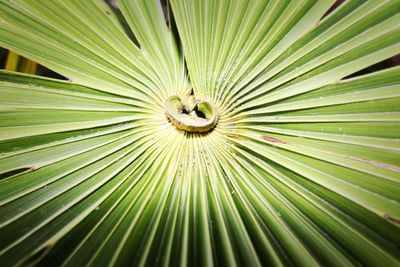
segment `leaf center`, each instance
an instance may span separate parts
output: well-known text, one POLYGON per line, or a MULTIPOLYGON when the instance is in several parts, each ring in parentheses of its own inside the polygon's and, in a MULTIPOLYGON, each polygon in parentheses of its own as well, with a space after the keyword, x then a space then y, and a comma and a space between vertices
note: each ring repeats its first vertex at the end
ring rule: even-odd
POLYGON ((195 98, 194 90, 192 88, 188 93, 181 97, 177 95, 170 96, 165 102, 165 111, 168 119, 177 129, 186 131, 187 132, 200 132, 202 133, 211 131, 214 128, 218 121, 218 116, 217 112, 215 108, 210 102, 195 98))

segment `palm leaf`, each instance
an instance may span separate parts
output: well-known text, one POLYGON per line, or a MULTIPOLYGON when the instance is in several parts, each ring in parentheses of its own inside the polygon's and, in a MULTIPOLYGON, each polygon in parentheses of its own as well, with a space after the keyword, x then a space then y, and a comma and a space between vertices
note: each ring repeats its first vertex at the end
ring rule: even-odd
POLYGON ((394 67, 372 73, 350 76, 374 64, 396 55, 400 50, 400 6, 396 0, 382 1, 348 0, 333 11, 329 10, 336 1, 227 1, 172 1, 165 7, 157 0, 118 1, 122 16, 104 1, 44 1, 15 0, 0 2, 0 45, 49 68, 68 78, 64 81, 0 70, 0 265, 90 265, 94 266, 113 265, 287 266, 346 266, 350 265, 399 266, 400 221, 400 67, 394 67), (218 124, 207 134, 178 130, 165 114, 165 100, 172 95, 183 96, 192 88, 196 97, 212 104, 218 112, 218 124))

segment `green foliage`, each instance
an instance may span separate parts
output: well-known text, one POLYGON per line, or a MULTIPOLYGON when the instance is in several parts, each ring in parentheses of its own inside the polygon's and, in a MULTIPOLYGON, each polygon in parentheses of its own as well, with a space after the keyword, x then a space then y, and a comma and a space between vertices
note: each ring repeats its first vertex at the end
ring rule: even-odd
POLYGON ((327 15, 335 0, 300 0, 243 1, 235 0, 171 0, 165 14, 159 0, 122 0, 118 2, 122 16, 101 0, 0 0, 0 45, 64 75, 69 81, 63 81, 0 70, 0 266, 25 265, 56 266, 143 266, 261 266, 348 266, 361 264, 371 266, 399 266, 400 228, 400 67, 394 67, 373 73, 347 78, 352 74, 400 53, 400 6, 398 0, 378 1, 349 0, 327 15), (165 114, 165 100, 174 95, 183 96, 193 88, 197 98, 206 101, 218 114, 217 126, 206 133, 186 132, 175 127, 165 114))

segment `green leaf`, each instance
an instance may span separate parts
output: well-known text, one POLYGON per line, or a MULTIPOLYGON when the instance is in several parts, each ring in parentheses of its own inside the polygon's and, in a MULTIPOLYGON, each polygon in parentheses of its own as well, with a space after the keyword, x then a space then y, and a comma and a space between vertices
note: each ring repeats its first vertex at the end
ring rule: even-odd
POLYGON ((367 73, 366 68, 400 54, 400 6, 397 0, 379 1, 348 0, 338 6, 335 0, 273 1, 204 0, 198 1, 119 0, 116 7, 101 0, 60 0, 48 1, 11 0, 0 2, 0 46, 45 66, 66 77, 65 81, 2 70, 0 76, 0 265, 59 266, 326 266, 400 266, 399 248, 400 239, 400 66, 367 73), (212 117, 213 124, 201 133, 181 127, 168 116, 174 107, 174 117, 204 121, 212 117), (173 107, 168 106, 170 97, 182 100, 173 107))

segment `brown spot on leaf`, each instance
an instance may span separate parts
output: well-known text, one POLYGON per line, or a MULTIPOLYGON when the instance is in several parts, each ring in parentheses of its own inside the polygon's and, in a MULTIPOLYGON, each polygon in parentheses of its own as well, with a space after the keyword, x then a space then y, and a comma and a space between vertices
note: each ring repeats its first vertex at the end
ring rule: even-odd
POLYGON ((392 216, 386 214, 385 216, 384 214, 384 219, 386 219, 388 221, 399 225, 400 223, 400 219, 392 217, 392 216))
POLYGON ((51 243, 47 243, 42 247, 28 256, 22 260, 18 266, 33 266, 37 264, 44 256, 46 256, 53 247, 54 245, 51 243))
POLYGON ((352 160, 357 161, 368 164, 373 165, 377 167, 384 168, 390 170, 399 172, 400 171, 400 167, 398 166, 391 165, 375 161, 361 158, 357 157, 340 154, 331 152, 324 152, 326 153, 344 158, 352 160))
POLYGON ((262 135, 262 139, 268 142, 277 143, 286 144, 288 143, 279 139, 264 135, 262 135))
POLYGON ((400 167, 383 163, 370 160, 368 160, 360 158, 355 158, 355 159, 360 161, 363 162, 383 168, 399 172, 400 171, 400 167))

